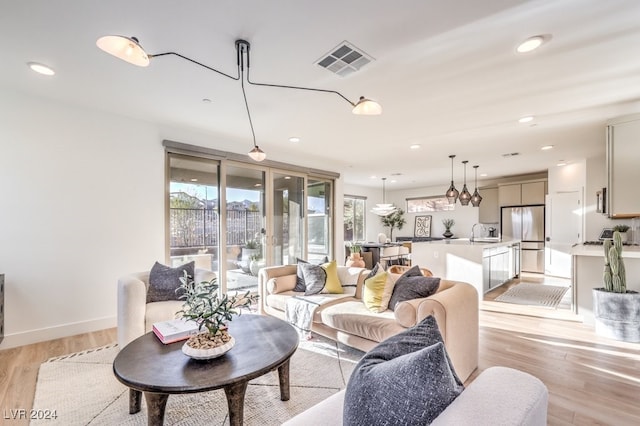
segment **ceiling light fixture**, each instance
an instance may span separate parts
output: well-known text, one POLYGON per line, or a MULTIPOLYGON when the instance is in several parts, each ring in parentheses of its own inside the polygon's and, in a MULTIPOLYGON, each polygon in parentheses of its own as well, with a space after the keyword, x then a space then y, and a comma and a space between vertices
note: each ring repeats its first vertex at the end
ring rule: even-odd
POLYGON ((545 41, 545 36, 540 35, 530 37, 520 44, 515 50, 519 53, 527 53, 532 51, 536 49, 542 45, 545 41))
POLYGON ((422 148, 420 144, 412 144, 411 146, 410 144, 410 149, 415 150, 422 148))
POLYGON ((296 143, 300 142, 301 138, 297 137, 290 137, 289 140, 289 142, 296 143))
POLYGON ((464 174, 463 189, 461 193, 459 195, 459 200, 461 204, 461 205, 466 206, 468 205, 471 199, 471 195, 467 188, 466 181, 466 165, 468 162, 468 160, 466 160, 461 162, 464 166, 464 174))
POLYGON ((236 40, 235 42, 238 72, 236 76, 232 76, 175 52, 165 52, 157 54, 147 54, 140 44, 138 38, 113 35, 98 38, 96 45, 105 52, 134 65, 145 67, 149 65, 151 59, 162 56, 173 55, 234 80, 240 80, 245 104, 253 138, 253 149, 249 152, 249 156, 256 161, 263 161, 267 156, 257 145, 254 131, 244 86, 245 79, 244 74, 246 66, 246 82, 251 85, 331 93, 338 95, 352 106, 354 114, 365 115, 376 115, 381 114, 381 106, 376 102, 362 97, 356 102, 352 102, 338 91, 305 87, 276 84, 260 83, 251 81, 249 73, 250 65, 250 43, 245 40, 236 40))
POLYGON ((383 204, 376 204, 376 207, 372 208, 371 212, 379 216, 387 216, 397 211, 397 208, 393 204, 389 204, 385 203, 385 184, 386 178, 382 178, 383 186, 383 204))
POLYGON ((27 64, 31 70, 40 74, 48 76, 52 76, 55 75, 55 71, 53 69, 46 65, 40 63, 32 62, 28 62, 27 64))
POLYGON ((471 198, 470 201, 473 207, 479 207, 480 203, 481 203, 482 199, 481 195, 479 193, 477 183, 477 170, 479 166, 480 165, 475 165, 473 166, 475 173, 475 189, 474 193, 471 198))
POLYGON ((521 117, 518 121, 520 123, 526 123, 530 122, 534 120, 534 117, 532 116, 523 116, 525 117, 521 117))
POLYGON ((451 160, 451 183, 449 188, 445 194, 445 195, 448 200, 449 204, 454 204, 457 200, 459 195, 459 191, 455 188, 454 184, 453 175, 453 159, 454 159, 456 155, 448 155, 451 160))
POLYGON ((560 160, 557 164, 558 167, 566 166, 567 164, 564 160, 560 160))
POLYGON ((552 145, 544 145, 546 146, 542 146, 541 149, 542 150, 548 150, 553 149, 554 146, 552 145))

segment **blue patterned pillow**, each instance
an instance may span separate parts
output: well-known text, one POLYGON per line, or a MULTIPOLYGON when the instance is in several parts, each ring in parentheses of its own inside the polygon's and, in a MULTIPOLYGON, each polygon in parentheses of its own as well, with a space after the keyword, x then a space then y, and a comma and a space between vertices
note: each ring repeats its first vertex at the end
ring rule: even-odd
POLYGON ((146 303, 171 300, 179 300, 176 290, 181 284, 180 279, 183 275, 183 271, 186 270, 189 277, 193 278, 194 274, 195 262, 193 261, 174 268, 156 262, 151 269, 149 277, 149 287, 147 293, 146 303))
POLYGON ((366 354, 355 367, 347 386, 344 401, 343 424, 349 426, 393 425, 428 425, 464 390, 464 386, 456 374, 444 346, 435 318, 430 315, 415 326, 382 342, 366 354))

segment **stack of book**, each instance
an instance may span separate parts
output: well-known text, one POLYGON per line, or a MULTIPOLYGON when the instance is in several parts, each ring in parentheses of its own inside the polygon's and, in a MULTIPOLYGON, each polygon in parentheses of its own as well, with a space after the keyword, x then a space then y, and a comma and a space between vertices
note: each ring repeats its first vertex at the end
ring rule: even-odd
POLYGON ((167 344, 188 339, 189 337, 198 333, 198 325, 192 321, 186 321, 182 319, 176 319, 154 323, 152 328, 154 333, 163 344, 167 344))

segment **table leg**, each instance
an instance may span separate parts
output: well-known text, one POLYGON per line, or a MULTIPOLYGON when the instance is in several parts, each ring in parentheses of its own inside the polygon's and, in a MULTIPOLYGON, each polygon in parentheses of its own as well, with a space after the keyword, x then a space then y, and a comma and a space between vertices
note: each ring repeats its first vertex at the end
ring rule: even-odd
POLYGON ((161 394, 157 393, 145 392, 145 400, 147 405, 148 413, 148 426, 162 426, 164 418, 166 404, 169 396, 168 394, 161 394))
POLYGON ((141 400, 142 392, 134 389, 130 388, 129 393, 129 414, 133 414, 138 413, 141 409, 141 400))
POLYGON ((289 374, 290 358, 282 364, 282 365, 278 367, 278 372, 280 389, 281 399, 283 401, 289 401, 290 397, 289 374))
POLYGON ((229 385, 224 388, 228 404, 229 420, 230 426, 241 426, 243 423, 243 418, 244 400, 247 387, 249 381, 243 381, 229 385))

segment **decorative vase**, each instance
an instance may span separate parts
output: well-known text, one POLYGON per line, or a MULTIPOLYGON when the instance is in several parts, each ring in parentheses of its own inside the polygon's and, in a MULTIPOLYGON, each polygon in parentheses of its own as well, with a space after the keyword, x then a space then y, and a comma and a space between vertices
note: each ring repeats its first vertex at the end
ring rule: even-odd
POLYGON ((454 234, 450 231, 451 230, 447 228, 443 234, 442 235, 446 238, 451 238, 453 235, 454 234))
POLYGON ((617 340, 635 343, 640 342, 640 293, 631 291, 624 293, 607 292, 603 288, 593 288, 593 312, 595 319, 595 326, 596 334, 617 340))
POLYGON ((346 263, 346 266, 351 267, 365 267, 365 263, 363 258, 361 257, 360 253, 352 253, 346 263))
POLYGON ((252 260, 250 263, 249 268, 251 275, 256 276, 258 275, 260 269, 266 266, 266 265, 265 261, 261 260, 252 260))
POLYGON ((235 344, 235 339, 230 335, 224 332, 228 337, 227 341, 216 346, 210 347, 195 348, 189 345, 189 342, 193 342, 195 340, 205 340, 213 344, 209 337, 203 337, 211 335, 207 332, 190 337, 189 339, 182 347, 182 352, 186 355, 194 359, 201 360, 213 359, 223 355, 231 349, 232 349, 235 344))

